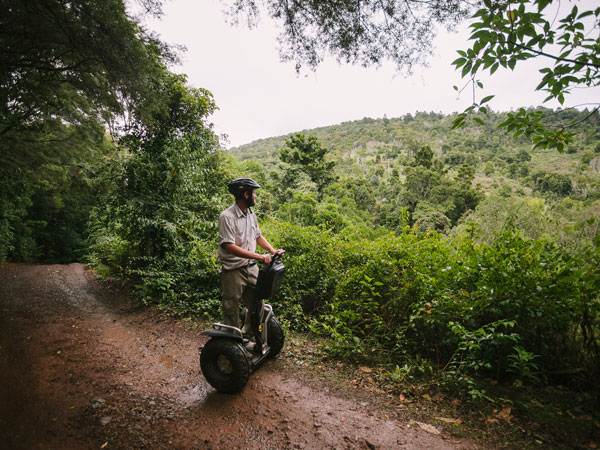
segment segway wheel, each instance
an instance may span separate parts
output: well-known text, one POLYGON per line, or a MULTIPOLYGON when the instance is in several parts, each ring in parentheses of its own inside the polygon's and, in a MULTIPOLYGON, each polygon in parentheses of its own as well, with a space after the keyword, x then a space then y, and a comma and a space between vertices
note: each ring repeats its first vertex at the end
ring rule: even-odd
POLYGON ((206 343, 200 354, 200 363, 202 372, 210 385, 214 387, 217 391, 230 394, 240 392, 244 387, 248 381, 251 370, 251 366, 249 358, 241 344, 233 340, 227 339, 212 339, 206 343))
POLYGON ((271 317, 268 322, 268 344, 270 348, 269 358, 273 358, 279 354, 283 346, 284 342, 284 333, 283 329, 280 324, 275 317, 271 317))

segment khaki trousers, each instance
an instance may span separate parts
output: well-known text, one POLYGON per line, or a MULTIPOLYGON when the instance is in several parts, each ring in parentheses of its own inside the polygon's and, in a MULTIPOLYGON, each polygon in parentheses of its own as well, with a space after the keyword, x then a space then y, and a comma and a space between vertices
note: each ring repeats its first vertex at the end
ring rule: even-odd
POLYGON ((255 289, 259 271, 258 266, 256 264, 228 271, 222 270, 221 275, 222 297, 223 324, 233 326, 239 328, 239 309, 240 301, 248 308, 249 312, 246 317, 246 323, 250 324, 251 317, 251 313, 255 308, 255 289))

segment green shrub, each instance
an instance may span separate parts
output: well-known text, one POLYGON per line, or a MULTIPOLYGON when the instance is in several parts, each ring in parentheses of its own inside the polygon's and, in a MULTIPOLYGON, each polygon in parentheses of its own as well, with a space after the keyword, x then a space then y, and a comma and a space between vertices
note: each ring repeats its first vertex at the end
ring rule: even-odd
POLYGON ((423 234, 409 228, 399 235, 391 233, 373 238, 348 240, 318 227, 303 227, 272 221, 263 226, 263 232, 286 250, 286 279, 278 302, 289 315, 289 304, 301 305, 303 311, 311 320, 311 329, 333 339, 329 349, 332 355, 354 360, 379 359, 402 367, 410 360, 429 360, 434 367, 452 377, 484 376, 521 382, 535 381, 530 372, 535 365, 545 375, 585 366, 588 376, 599 369, 598 336, 600 313, 598 290, 600 281, 598 248, 588 248, 586 255, 574 257, 554 243, 543 239, 528 239, 513 230, 498 233, 487 244, 474 241, 471 234, 448 238, 434 232, 423 234))
POLYGON ((331 252, 338 238, 331 232, 317 227, 303 227, 283 222, 268 221, 263 223, 261 228, 262 232, 274 246, 283 248, 287 251, 284 262, 286 268, 285 279, 279 298, 280 304, 289 306, 297 313, 296 309, 290 306, 295 304, 300 305, 304 314, 318 314, 323 306, 328 303, 334 292, 337 279, 336 263, 337 259, 331 252))

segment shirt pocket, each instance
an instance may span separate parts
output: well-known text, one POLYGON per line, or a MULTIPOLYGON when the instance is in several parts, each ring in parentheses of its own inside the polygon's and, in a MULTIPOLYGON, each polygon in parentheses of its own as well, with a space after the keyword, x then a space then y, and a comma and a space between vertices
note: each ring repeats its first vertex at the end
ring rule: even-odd
POLYGON ((257 224, 253 222, 252 225, 252 234, 253 240, 254 240, 258 239, 259 235, 259 229, 258 224, 257 224))

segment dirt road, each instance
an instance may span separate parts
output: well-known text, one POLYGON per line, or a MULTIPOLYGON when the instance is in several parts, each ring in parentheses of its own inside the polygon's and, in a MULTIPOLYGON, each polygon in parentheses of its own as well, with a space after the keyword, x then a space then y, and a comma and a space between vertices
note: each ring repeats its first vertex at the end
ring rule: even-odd
POLYGON ((219 394, 207 384, 199 370, 199 347, 204 341, 199 330, 187 323, 167 318, 155 311, 130 307, 120 290, 108 283, 95 281, 92 273, 81 264, 41 266, 8 264, 0 267, 0 447, 14 449, 50 448, 55 449, 175 448, 188 449, 286 449, 359 448, 456 449, 479 448, 471 442, 431 433, 404 421, 365 398, 337 392, 308 378, 279 360, 269 362, 253 375, 244 391, 238 395, 219 394))

